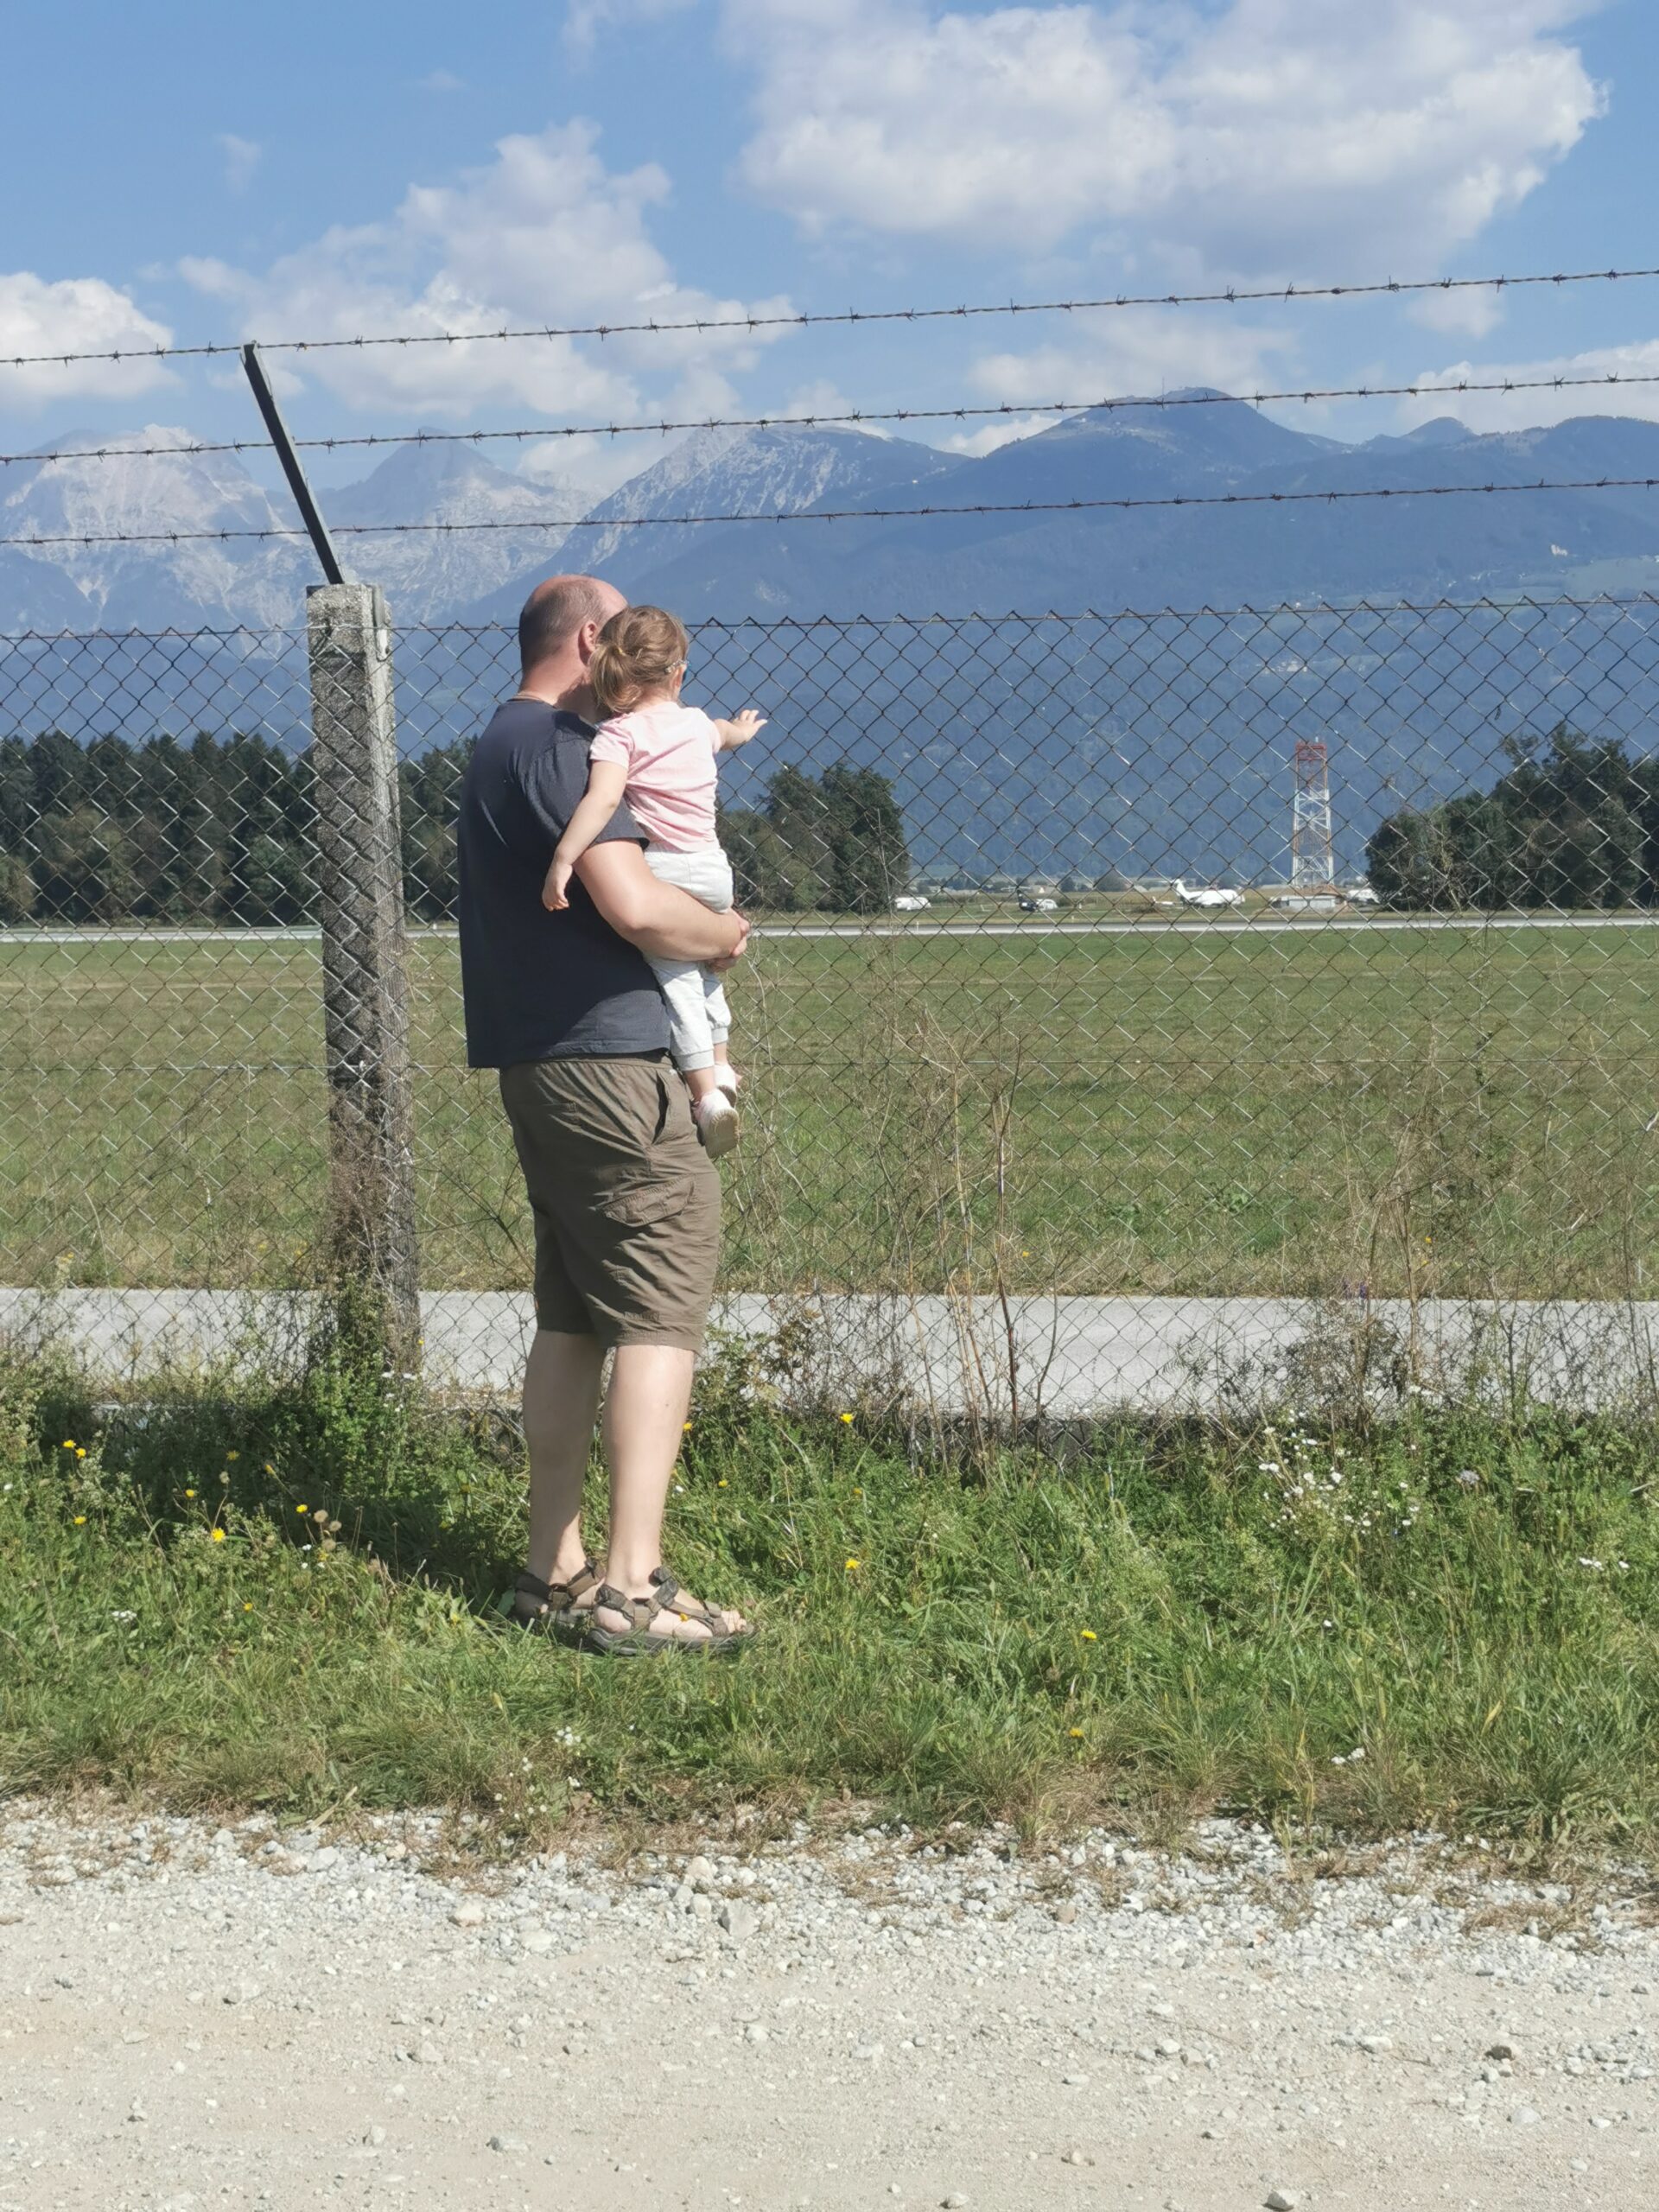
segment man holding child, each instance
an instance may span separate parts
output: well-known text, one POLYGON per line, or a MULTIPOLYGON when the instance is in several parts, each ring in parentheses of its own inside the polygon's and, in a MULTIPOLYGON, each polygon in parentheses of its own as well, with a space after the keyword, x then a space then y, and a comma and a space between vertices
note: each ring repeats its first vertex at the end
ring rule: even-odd
POLYGON ((718 1256, 720 1185, 670 1054, 670 1014, 651 963, 695 963, 720 970, 743 953, 748 923, 730 905, 718 911, 646 866, 647 838, 624 803, 583 846, 560 908, 542 902, 550 863, 587 791, 596 710, 590 673, 602 630, 627 602, 600 579, 561 575, 538 585, 520 615, 521 685, 480 734, 462 787, 458 826, 461 944, 468 1065, 497 1070, 534 1217, 537 1327, 524 1388, 524 1422, 531 1465, 528 1562, 514 1597, 518 1618, 584 1648, 626 1656, 675 1649, 733 1650, 753 1633, 741 1614, 706 1605, 679 1590, 662 1562, 662 1522, 712 1296, 718 1256), (601 1435, 612 1487, 609 1541, 603 1574, 586 1553, 579 1527, 582 1491, 607 1352, 614 1355, 601 1435))

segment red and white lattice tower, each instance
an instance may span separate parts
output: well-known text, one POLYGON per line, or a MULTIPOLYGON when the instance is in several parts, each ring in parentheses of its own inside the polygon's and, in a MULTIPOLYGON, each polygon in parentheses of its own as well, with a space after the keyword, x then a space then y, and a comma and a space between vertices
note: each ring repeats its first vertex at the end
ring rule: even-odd
POLYGON ((1294 747, 1290 884, 1293 890, 1303 893, 1332 894, 1335 888, 1332 821, 1327 747, 1322 741, 1299 741, 1294 747))

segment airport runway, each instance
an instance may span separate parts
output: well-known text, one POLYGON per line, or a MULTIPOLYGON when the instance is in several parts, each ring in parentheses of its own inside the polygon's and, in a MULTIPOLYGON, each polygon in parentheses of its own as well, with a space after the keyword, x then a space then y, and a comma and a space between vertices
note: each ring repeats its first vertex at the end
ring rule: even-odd
MULTIPOLYGON (((960 938, 1003 938, 1151 936, 1260 936, 1338 931, 1379 934, 1546 931, 1643 930, 1659 927, 1659 911, 1587 915, 1423 916, 1339 915, 1302 917, 1185 916, 1075 921, 912 919, 757 925, 755 939, 842 940, 960 938)), ((274 944, 315 942, 321 934, 314 925, 245 928, 24 927, 0 928, 0 946, 120 944, 274 944)), ((416 940, 453 940, 459 935, 454 925, 416 925, 408 934, 416 940)))

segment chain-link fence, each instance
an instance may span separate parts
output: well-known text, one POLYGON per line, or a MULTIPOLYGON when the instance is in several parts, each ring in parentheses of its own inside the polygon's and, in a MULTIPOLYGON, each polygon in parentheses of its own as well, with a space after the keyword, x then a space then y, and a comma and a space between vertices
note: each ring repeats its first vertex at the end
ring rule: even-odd
MULTIPOLYGON (((1639 599, 1179 614, 703 624, 686 696, 771 716, 762 738, 722 767, 725 837, 759 928, 734 987, 746 1132, 728 1173, 725 1282, 746 1325, 795 1300, 794 1345, 831 1344, 944 1402, 1089 1408, 1125 1395, 1166 1401, 1198 1374, 1309 1378, 1320 1360, 1354 1357, 1400 1379, 1414 1348, 1491 1358, 1486 1319, 1547 1307, 1550 1373, 1617 1357, 1619 1389, 1635 1378, 1659 1211, 1655 955, 1659 947, 1659 601, 1639 599)), ((59 1304, 85 1328, 207 1327, 213 1292, 286 1294, 311 1280, 330 1236, 330 1099, 340 1103, 339 1051, 326 1045, 314 683, 302 632, 0 639, 0 1278, 20 1294, 110 1288, 133 1296, 59 1304)), ((430 1367, 445 1382, 502 1388, 524 1321, 529 1221, 493 1079, 464 1071, 454 918, 454 801, 471 737, 517 677, 507 632, 448 625, 394 636, 415 1208, 430 1367)))

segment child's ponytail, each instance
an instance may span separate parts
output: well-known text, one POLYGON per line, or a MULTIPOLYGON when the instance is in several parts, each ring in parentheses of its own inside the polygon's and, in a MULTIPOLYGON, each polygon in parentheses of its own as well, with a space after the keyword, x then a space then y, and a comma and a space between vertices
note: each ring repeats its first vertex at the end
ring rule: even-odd
POLYGON ((689 649, 687 632, 677 619, 662 608, 647 605, 626 607, 611 618, 600 632, 588 672, 601 712, 607 716, 626 713, 646 697, 671 691, 673 677, 685 665, 689 649))

